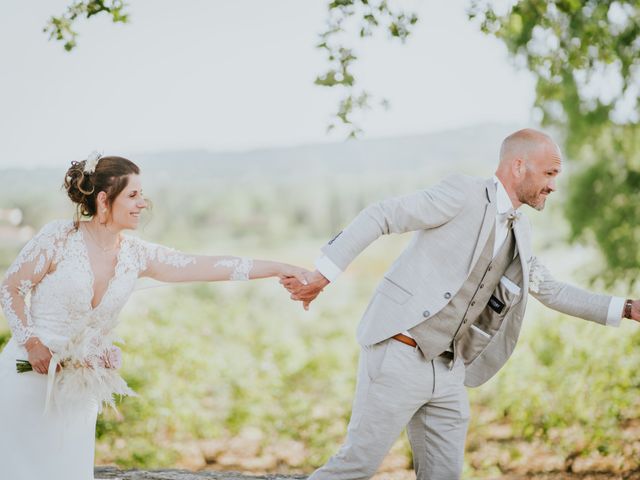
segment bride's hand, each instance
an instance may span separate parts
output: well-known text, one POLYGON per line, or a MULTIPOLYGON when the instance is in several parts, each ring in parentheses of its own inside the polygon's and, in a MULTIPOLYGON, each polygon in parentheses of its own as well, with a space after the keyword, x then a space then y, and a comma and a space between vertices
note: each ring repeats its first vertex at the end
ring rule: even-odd
POLYGON ((47 374, 49 365, 52 355, 49 349, 36 337, 31 337, 26 341, 25 347, 28 353, 28 359, 34 371, 41 374, 47 374))
POLYGON ((286 264, 282 264, 278 275, 281 280, 285 278, 289 278, 293 277, 297 279, 301 283, 304 285, 308 285, 308 280, 307 275, 311 274, 311 272, 304 268, 286 264))

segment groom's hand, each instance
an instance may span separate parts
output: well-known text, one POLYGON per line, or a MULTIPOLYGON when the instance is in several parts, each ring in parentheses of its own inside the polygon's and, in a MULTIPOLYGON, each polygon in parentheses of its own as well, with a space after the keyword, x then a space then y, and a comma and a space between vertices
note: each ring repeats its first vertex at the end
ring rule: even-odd
POLYGON ((640 322, 640 300, 635 300, 632 302, 631 311, 631 319, 640 322))
POLYGON ((317 271, 306 274, 307 285, 303 285, 299 280, 293 277, 282 278, 280 282, 291 294, 291 299, 298 301, 302 301, 305 310, 309 310, 309 305, 330 282, 322 274, 316 270, 317 271))

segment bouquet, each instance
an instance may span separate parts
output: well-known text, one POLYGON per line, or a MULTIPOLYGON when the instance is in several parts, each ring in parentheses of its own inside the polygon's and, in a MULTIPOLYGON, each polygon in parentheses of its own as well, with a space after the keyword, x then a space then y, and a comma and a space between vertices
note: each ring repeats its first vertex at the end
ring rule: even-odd
MULTIPOLYGON (((122 364, 122 353, 119 347, 115 346, 111 346, 105 353, 98 357, 96 362, 87 361, 83 363, 71 359, 71 358, 63 360, 59 363, 60 368, 72 366, 77 368, 80 367, 94 368, 95 366, 108 369, 119 369, 122 364)), ((23 373, 33 371, 32 366, 28 360, 18 360, 16 362, 16 367, 17 373, 23 373)))
MULTIPOLYGON (((101 412, 103 404, 115 408, 115 396, 136 396, 135 392, 129 388, 125 381, 117 372, 122 362, 121 350, 113 344, 113 338, 102 330, 94 328, 83 328, 77 335, 69 339, 64 346, 58 346, 49 363, 56 363, 57 368, 50 369, 48 373, 45 412, 49 409, 50 404, 67 407, 78 402, 85 404, 89 400, 98 402, 101 412)), ((32 366, 28 360, 16 360, 16 369, 18 373, 28 372, 33 370, 32 366)))

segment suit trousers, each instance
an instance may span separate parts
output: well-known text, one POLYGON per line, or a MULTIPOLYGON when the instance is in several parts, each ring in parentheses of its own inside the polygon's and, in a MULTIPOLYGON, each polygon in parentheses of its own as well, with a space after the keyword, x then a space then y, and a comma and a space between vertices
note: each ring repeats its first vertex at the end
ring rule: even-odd
POLYGON ((356 390, 346 441, 337 454, 310 476, 308 480, 353 480, 368 479, 374 475, 386 455, 402 431, 406 427, 412 451, 417 480, 456 480, 460 478, 463 465, 464 446, 469 418, 469 404, 466 390, 464 386, 465 366, 460 358, 453 366, 450 361, 442 356, 428 362, 419 350, 392 339, 361 349, 356 390))

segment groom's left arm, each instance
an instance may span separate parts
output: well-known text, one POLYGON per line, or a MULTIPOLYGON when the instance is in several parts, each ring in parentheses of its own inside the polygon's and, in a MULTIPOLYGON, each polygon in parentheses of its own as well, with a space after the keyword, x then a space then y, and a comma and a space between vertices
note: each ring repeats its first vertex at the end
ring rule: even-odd
MULTIPOLYGON (((532 257, 529 276, 529 292, 542 303, 549 308, 566 314, 609 326, 619 326, 624 314, 626 300, 624 298, 594 293, 555 279, 550 272, 538 258, 532 257)), ((640 321, 640 301, 635 301, 631 306, 630 318, 640 321)))

